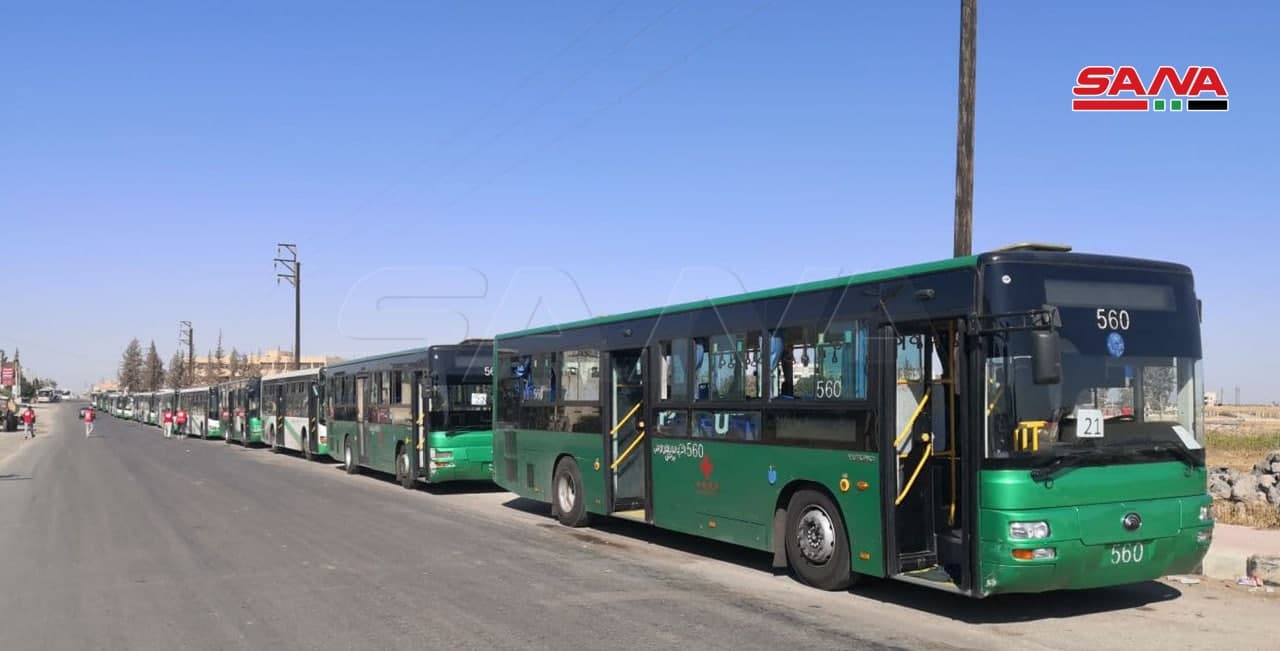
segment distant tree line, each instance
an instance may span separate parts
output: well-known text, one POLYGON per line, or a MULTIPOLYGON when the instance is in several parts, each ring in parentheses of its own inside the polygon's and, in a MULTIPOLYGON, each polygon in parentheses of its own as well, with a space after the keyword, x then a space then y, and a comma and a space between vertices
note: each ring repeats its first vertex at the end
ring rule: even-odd
POLYGON ((25 396, 34 396, 38 390, 46 387, 56 389, 58 384, 56 381, 46 378, 41 378, 34 375, 25 375, 21 378, 20 395, 25 396))
POLYGON ((256 376, 261 373, 256 364, 250 364, 247 354, 241 353, 233 347, 228 354, 223 347, 222 336, 219 331, 216 348, 207 355, 203 364, 197 363, 201 368, 190 368, 186 351, 175 351, 166 367, 152 339, 145 354, 138 338, 132 338, 123 353, 118 371, 118 379, 121 390, 132 392, 187 388, 201 384, 212 384, 235 378, 256 376))

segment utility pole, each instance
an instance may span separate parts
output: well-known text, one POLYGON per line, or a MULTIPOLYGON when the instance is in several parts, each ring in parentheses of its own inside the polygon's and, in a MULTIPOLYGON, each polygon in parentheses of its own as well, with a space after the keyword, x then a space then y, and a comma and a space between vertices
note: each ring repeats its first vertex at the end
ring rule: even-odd
POLYGON ((954 230, 954 257, 969 256, 972 252, 972 220, 974 173, 973 167, 976 64, 977 0, 961 0, 961 26, 959 64, 958 110, 956 153, 955 221, 954 230))
POLYGON ((300 272, 301 264, 297 257, 296 245, 288 243, 278 243, 276 257, 274 261, 277 285, 283 279, 287 280, 295 288, 295 338, 293 355, 294 359, 294 370, 301 369, 300 332, 300 272), (282 252, 287 252, 290 258, 281 258, 282 252), (282 267, 285 273, 279 272, 282 267))
POLYGON ((189 382, 194 385, 195 374, 194 359, 194 348, 193 327, 191 321, 180 321, 179 326, 179 352, 183 344, 186 344, 188 351, 188 357, 187 368, 185 374, 189 382))

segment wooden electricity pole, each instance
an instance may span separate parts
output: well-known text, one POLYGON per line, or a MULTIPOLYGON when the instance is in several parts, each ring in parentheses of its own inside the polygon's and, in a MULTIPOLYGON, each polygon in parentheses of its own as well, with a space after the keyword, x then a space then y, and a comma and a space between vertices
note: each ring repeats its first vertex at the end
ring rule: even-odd
POLYGON ((958 111, 956 153, 955 220, 954 233, 954 257, 969 256, 972 252, 972 223, 974 171, 974 134, 976 55, 977 0, 961 0, 961 28, 959 64, 958 111))

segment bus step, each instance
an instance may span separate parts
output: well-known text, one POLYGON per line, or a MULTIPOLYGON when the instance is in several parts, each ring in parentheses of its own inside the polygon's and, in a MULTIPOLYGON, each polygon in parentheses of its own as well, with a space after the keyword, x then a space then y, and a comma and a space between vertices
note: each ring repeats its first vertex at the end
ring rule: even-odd
POLYGON ((647 522, 645 513, 645 509, 633 509, 635 510, 616 511, 611 514, 615 517, 640 522, 647 522))
POLYGON ((937 566, 937 556, 935 552, 926 550, 918 552, 902 553, 898 555, 900 571, 905 572, 910 572, 937 566))
POLYGON ((901 573, 892 577, 894 579, 923 586, 955 593, 963 592, 955 583, 950 575, 944 570, 938 566, 934 566, 915 571, 901 573))

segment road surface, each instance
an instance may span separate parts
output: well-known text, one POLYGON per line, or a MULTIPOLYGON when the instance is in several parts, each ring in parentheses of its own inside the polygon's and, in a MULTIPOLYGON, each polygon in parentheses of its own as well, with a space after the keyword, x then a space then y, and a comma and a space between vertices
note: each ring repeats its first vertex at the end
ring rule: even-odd
POLYGON ((734 649, 926 649, 1274 648, 1280 598, 1207 581, 1193 586, 1163 581, 1109 590, 971 600, 884 580, 840 594, 816 591, 769 571, 767 555, 626 523, 606 521, 588 529, 563 529, 544 508, 488 486, 406 491, 384 476, 346 476, 338 465, 209 441, 167 441, 154 429, 101 416, 94 438, 85 439, 72 402, 42 408, 43 433, 0 463, 0 649, 526 649, 663 648, 734 649))

